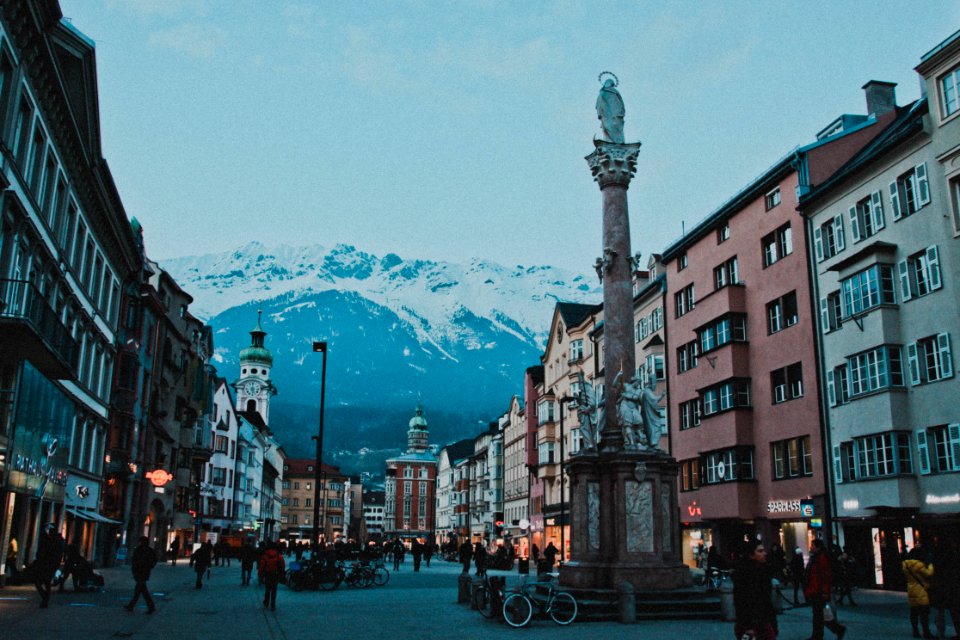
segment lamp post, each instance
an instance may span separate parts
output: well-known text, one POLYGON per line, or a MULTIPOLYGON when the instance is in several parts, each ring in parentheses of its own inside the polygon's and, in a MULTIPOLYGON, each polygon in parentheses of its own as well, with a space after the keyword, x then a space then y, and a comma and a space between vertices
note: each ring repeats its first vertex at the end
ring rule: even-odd
POLYGON ((313 351, 322 353, 322 366, 320 396, 319 426, 317 436, 312 437, 316 444, 316 455, 314 481, 313 527, 312 534, 311 549, 316 549, 318 543, 319 507, 323 441, 325 397, 325 386, 327 351, 327 341, 313 341, 313 351))
POLYGON ((564 435, 564 405, 576 399, 570 396, 563 396, 559 398, 560 406, 559 405, 560 422, 560 535, 561 547, 560 551, 561 565, 565 556, 565 531, 564 527, 565 513, 565 507, 566 503, 564 498, 565 476, 565 458, 564 435))

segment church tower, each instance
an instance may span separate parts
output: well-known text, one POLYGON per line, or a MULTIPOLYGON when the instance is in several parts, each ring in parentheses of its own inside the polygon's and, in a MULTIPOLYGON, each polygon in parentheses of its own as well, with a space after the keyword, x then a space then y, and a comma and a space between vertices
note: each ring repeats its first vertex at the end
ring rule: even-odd
POLYGON ((414 417, 409 421, 408 438, 408 453, 414 453, 427 451, 428 445, 428 425, 426 420, 423 416, 423 406, 418 404, 416 408, 414 417))
POLYGON ((270 379, 270 373, 273 363, 272 353, 264 345, 264 338, 266 333, 261 326, 261 318, 262 310, 258 310, 258 320, 254 329, 250 332, 251 338, 251 344, 239 353, 240 367, 240 377, 233 385, 236 391, 236 403, 238 411, 255 411, 259 413, 265 424, 269 425, 269 410, 270 398, 278 392, 270 379))

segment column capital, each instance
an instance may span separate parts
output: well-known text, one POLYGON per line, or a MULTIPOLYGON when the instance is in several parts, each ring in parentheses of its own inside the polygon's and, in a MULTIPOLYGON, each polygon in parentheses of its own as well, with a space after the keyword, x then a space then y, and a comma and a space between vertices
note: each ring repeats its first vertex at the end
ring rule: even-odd
POLYGON ((595 181, 600 185, 601 190, 610 185, 619 185, 627 188, 637 169, 637 159, 641 143, 617 143, 601 140, 594 140, 596 151, 585 157, 595 181))

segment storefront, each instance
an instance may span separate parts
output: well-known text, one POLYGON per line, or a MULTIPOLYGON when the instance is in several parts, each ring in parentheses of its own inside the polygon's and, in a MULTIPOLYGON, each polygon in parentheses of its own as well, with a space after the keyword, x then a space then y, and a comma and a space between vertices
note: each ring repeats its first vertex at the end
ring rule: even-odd
POLYGON ((682 547, 682 559, 683 563, 692 568, 705 568, 707 554, 711 546, 713 546, 713 534, 711 529, 707 528, 683 528, 681 531, 682 547))

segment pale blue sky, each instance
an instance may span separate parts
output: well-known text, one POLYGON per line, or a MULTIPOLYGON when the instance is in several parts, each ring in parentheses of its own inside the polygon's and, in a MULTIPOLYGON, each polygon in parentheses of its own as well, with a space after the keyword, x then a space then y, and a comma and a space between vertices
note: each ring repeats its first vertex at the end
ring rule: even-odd
POLYGON ((960 27, 960 2, 952 1, 794 2, 499 1, 293 2, 242 0, 60 0, 64 15, 96 43, 104 150, 127 210, 144 224, 150 254, 159 258, 226 250, 255 238, 270 244, 349 243, 378 254, 462 261, 481 256, 506 264, 553 264, 586 272, 600 251, 600 194, 583 159, 599 129, 594 106, 600 70, 616 72, 626 105, 626 138, 643 142, 638 173, 629 191, 634 250, 657 251, 720 204, 794 146, 808 142, 838 114, 865 112, 862 85, 871 78, 896 82, 900 105, 920 96, 915 67, 922 55, 960 27))

